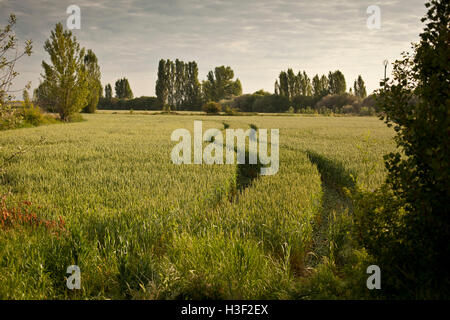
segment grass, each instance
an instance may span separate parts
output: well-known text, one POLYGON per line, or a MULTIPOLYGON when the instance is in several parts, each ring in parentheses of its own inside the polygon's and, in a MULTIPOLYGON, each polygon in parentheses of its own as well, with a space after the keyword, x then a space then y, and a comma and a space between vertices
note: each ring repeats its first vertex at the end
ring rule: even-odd
POLYGON ((19 145, 25 148, 45 138, 8 167, 0 179, 0 194, 7 194, 3 212, 10 212, 21 203, 28 200, 27 210, 43 221, 64 221, 65 232, 56 234, 41 226, 20 225, 12 227, 2 227, 0 234, 0 298, 5 299, 206 299, 252 299, 331 298, 364 297, 355 287, 365 285, 365 279, 358 278, 364 265, 364 253, 353 250, 347 236, 351 215, 351 208, 339 188, 347 184, 351 173, 356 183, 373 189, 383 181, 385 174, 382 156, 393 149, 392 133, 379 119, 367 117, 248 116, 234 117, 195 115, 145 115, 136 113, 132 114, 86 114, 84 122, 2 131, 0 137, 0 159, 9 157, 19 145), (179 128, 193 129, 193 120, 203 120, 203 131, 209 128, 231 128, 280 128, 280 169, 276 175, 252 177, 252 182, 240 188, 243 167, 235 165, 173 165, 169 154, 175 144, 169 140, 172 131, 179 128), (81 268, 82 289, 71 291, 65 287, 66 268, 74 263, 81 268))

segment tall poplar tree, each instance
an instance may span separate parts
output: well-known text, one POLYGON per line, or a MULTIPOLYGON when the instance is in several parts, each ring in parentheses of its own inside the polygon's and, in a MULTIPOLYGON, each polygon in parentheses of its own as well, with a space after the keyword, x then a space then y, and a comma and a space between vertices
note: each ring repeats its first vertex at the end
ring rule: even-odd
POLYGON ((93 51, 89 49, 84 59, 84 61, 87 73, 88 87, 89 93, 88 98, 88 103, 84 110, 90 113, 95 113, 102 91, 101 79, 101 75, 100 68, 98 64, 98 60, 96 56, 93 51))
POLYGON ((84 61, 85 55, 85 49, 81 48, 75 36, 68 30, 64 30, 62 23, 58 23, 55 28, 51 33, 50 39, 45 42, 44 48, 50 56, 50 63, 42 62, 44 70, 42 86, 46 88, 41 91, 47 94, 47 98, 55 108, 59 114, 62 120, 67 121, 75 114, 81 111, 87 104, 87 99, 89 95, 88 84, 88 77, 84 61))
POLYGON ((334 71, 336 72, 329 72, 328 78, 329 82, 329 93, 334 94, 341 94, 345 93, 347 88, 345 78, 342 72, 338 70, 334 71))
POLYGON ((157 96, 158 102, 162 108, 166 106, 168 103, 168 78, 166 65, 166 61, 162 58, 159 62, 158 68, 158 72, 155 91, 157 96))
POLYGON ((360 74, 357 79, 354 83, 354 94, 358 97, 362 99, 366 98, 367 95, 366 90, 365 84, 360 74))
POLYGON ((110 84, 107 84, 105 87, 105 98, 109 100, 113 99, 112 98, 112 88, 110 84))
POLYGON ((120 79, 116 81, 115 86, 116 97, 120 99, 131 99, 133 98, 133 94, 130 86, 129 83, 128 79, 124 77, 125 78, 120 79))
POLYGON ((193 61, 185 64, 186 69, 185 74, 186 78, 185 85, 185 105, 188 107, 201 107, 201 87, 200 83, 198 79, 198 67, 196 62, 193 61))

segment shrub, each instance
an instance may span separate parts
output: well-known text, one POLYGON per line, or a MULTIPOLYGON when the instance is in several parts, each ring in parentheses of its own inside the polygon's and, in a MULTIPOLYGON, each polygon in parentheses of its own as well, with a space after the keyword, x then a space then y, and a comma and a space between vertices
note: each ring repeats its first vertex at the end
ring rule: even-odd
POLYGON ((230 115, 234 115, 238 114, 238 110, 230 107, 225 107, 225 111, 224 109, 225 114, 230 115))
POLYGON ((450 58, 448 43, 450 32, 448 28, 450 13, 450 3, 446 1, 431 1, 425 5, 429 10, 425 19, 428 23, 422 34, 420 43, 413 46, 413 54, 403 53, 403 59, 394 62, 393 81, 380 83, 384 86, 377 95, 377 105, 383 113, 382 118, 398 134, 394 137, 399 151, 393 152, 385 156, 385 163, 388 173, 385 186, 371 195, 359 197, 356 221, 361 242, 380 265, 385 275, 384 293, 395 297, 448 299, 450 295, 450 247, 448 243, 450 236, 450 217, 448 208, 450 171, 449 110, 449 71, 447 62, 450 58))
POLYGON ((221 106, 220 104, 216 102, 211 101, 207 103, 202 107, 203 111, 209 114, 217 114, 221 112, 221 106))
POLYGON ((19 127, 22 123, 22 119, 17 109, 13 108, 12 107, 3 105, 0 102, 0 130, 6 130, 15 128, 19 127))
POLYGON ((282 113, 288 111, 289 107, 289 100, 287 97, 276 95, 265 95, 263 96, 256 96, 255 100, 253 104, 253 112, 275 113, 279 112, 282 113))
POLYGON ((317 103, 316 107, 317 106, 318 108, 325 107, 334 111, 334 112, 338 112, 341 111, 344 106, 349 105, 354 105, 358 103, 359 101, 357 97, 353 95, 347 94, 349 93, 345 93, 343 94, 331 94, 324 97, 318 102, 317 103))
POLYGON ((342 112, 345 114, 349 114, 354 113, 354 109, 352 105, 346 105, 342 108, 342 112))
POLYGON ((253 104, 257 96, 249 94, 245 94, 235 98, 233 100, 231 105, 233 109, 237 109, 242 111, 243 112, 253 112, 253 104))
POLYGON ((46 122, 47 120, 46 118, 43 114, 40 108, 31 104, 31 105, 23 107, 20 111, 20 115, 21 115, 24 122, 33 126, 37 126, 46 122))
POLYGON ((295 111, 298 112, 299 112, 299 110, 308 108, 316 105, 318 99, 316 97, 299 95, 292 98, 292 105, 295 111))

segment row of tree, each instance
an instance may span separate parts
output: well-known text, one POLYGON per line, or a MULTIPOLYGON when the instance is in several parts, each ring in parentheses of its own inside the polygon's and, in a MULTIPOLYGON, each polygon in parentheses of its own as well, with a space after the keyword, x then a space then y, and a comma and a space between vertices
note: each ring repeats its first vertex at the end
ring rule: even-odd
MULTIPOLYGON (((58 112, 63 120, 68 120, 71 115, 80 111, 95 112, 103 92, 100 80, 101 75, 97 58, 92 50, 82 49, 70 31, 65 31, 59 22, 44 47, 50 56, 51 64, 43 61, 42 65, 44 69, 43 80, 35 92, 39 106, 45 106, 49 111, 58 112)), ((198 78, 198 67, 195 61, 185 63, 178 59, 174 61, 161 59, 158 68, 158 78, 156 84, 156 104, 159 108, 170 107, 178 109, 200 109, 201 105, 209 101, 216 102, 233 99, 242 95, 242 86, 239 79, 234 80, 234 71, 228 66, 220 66, 209 72, 206 79, 201 84, 198 78)), ((314 107, 324 97, 328 95, 346 95, 346 83, 345 78, 341 71, 329 72, 328 77, 316 75, 311 79, 305 71, 299 71, 296 75, 290 67, 287 71, 282 71, 275 83, 275 95, 286 99, 268 97, 268 93, 256 94, 254 101, 259 101, 250 108, 248 103, 243 103, 242 111, 272 112, 284 112, 292 107, 295 111, 309 107, 314 107)), ((115 86, 115 98, 121 100, 133 100, 133 94, 128 79, 123 78, 116 81, 115 86)), ((362 100, 366 95, 366 88, 360 75, 354 84, 354 95, 362 100)), ((103 107, 113 99, 112 88, 108 83, 105 88, 105 100, 101 103, 103 107)), ((139 107, 155 109, 155 101, 139 100, 139 107)), ((126 106, 133 109, 133 104, 138 101, 131 101, 126 103, 116 102, 116 107, 126 106)), ((250 101, 246 96, 236 102, 239 106, 244 101, 250 101)))
POLYGON ((193 107, 201 105, 201 86, 198 77, 198 67, 196 62, 194 61, 186 63, 177 59, 175 61, 161 59, 159 62, 158 71, 158 77, 155 90, 160 106, 164 107, 167 106, 178 108, 182 107, 193 107))
POLYGON ((198 67, 195 61, 186 63, 177 59, 175 61, 161 59, 158 68, 158 76, 155 89, 157 98, 161 107, 168 106, 178 108, 187 108, 189 109, 198 108, 204 103, 208 101, 213 101, 217 102, 223 99, 228 99, 242 94, 242 86, 239 79, 233 80, 234 76, 233 70, 228 66, 222 66, 216 67, 214 71, 210 71, 207 76, 207 79, 200 84, 198 77, 198 67))
MULTIPOLYGON (((318 73, 311 79, 305 71, 299 71, 296 75, 290 67, 287 71, 280 72, 279 77, 275 83, 275 94, 287 97, 291 101, 297 96, 303 96, 320 98, 330 94, 344 94, 346 91, 346 82, 345 77, 341 71, 337 70, 333 72, 329 71, 328 78, 325 74, 319 77, 318 73)), ((361 76, 358 77, 354 84, 354 94, 363 100, 367 95, 364 82, 361 76)), ((349 93, 352 93, 351 88, 349 93)))

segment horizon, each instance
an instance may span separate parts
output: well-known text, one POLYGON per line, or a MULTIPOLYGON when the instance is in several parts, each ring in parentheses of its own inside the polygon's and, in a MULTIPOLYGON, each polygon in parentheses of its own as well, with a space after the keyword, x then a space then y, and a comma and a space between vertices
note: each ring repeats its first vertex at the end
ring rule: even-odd
MULTIPOLYGON (((125 0, 113 2, 104 0, 93 3, 83 0, 78 2, 49 0, 40 2, 25 0, 19 3, 11 0, 0 0, 0 18, 4 26, 10 13, 14 13, 17 18, 16 33, 21 44, 29 38, 33 41, 33 56, 23 58, 16 66, 19 73, 12 90, 20 90, 31 80, 31 92, 39 83, 42 61, 50 61, 42 46, 57 22, 62 22, 65 28, 68 15, 65 11, 69 5, 75 4, 81 8, 81 30, 72 30, 82 47, 93 50, 98 58, 102 74, 102 87, 109 83, 114 88, 115 81, 124 77, 128 78, 134 96, 154 96, 159 59, 197 61, 199 69, 199 81, 205 80, 207 72, 221 65, 230 66, 241 81, 244 93, 252 93, 261 89, 273 93, 275 81, 281 71, 291 68, 296 72, 304 69, 311 78, 316 74, 326 74, 330 71, 341 70, 345 76, 347 92, 359 74, 364 80, 369 94, 378 88, 384 72, 382 61, 386 59, 391 63, 400 57, 399 52, 410 50, 410 43, 418 41, 423 26, 419 19, 427 12, 422 0, 409 1, 406 7, 398 0, 376 2, 351 0, 339 3, 327 0, 316 3, 303 3, 296 1, 249 1, 242 3, 235 1, 214 1, 202 2, 198 0, 180 1, 155 1, 125 0), (367 8, 371 5, 379 5, 381 12, 381 29, 370 30, 366 24, 368 17, 367 8)), ((21 92, 17 92, 16 98, 21 98, 21 92)))

